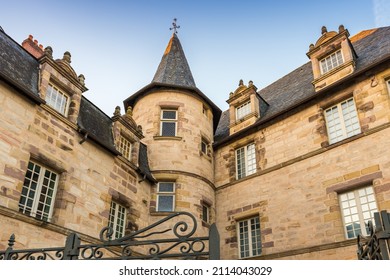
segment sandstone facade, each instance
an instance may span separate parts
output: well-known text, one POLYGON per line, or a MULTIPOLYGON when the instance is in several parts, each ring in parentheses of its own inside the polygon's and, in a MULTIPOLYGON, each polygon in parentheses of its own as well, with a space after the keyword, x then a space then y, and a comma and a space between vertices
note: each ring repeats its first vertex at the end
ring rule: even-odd
MULTIPOLYGON (((0 192, 0 250, 6 249, 9 234, 15 233, 17 240, 15 248, 62 246, 68 233, 77 232, 85 243, 98 241, 100 230, 110 223, 113 201, 125 209, 125 234, 145 227, 177 211, 191 212, 198 222, 197 236, 206 236, 211 224, 216 223, 221 239, 221 259, 356 259, 356 238, 348 236, 340 198, 344 194, 371 185, 377 211, 390 210, 390 164, 387 148, 390 144, 390 77, 388 39, 390 32, 388 27, 361 33, 351 38, 343 26, 338 32, 323 30, 322 35, 307 53, 310 61, 264 89, 258 91, 251 80, 246 87, 243 82, 228 97, 229 109, 223 112, 196 87, 177 35, 172 36, 155 76, 150 84, 124 101, 124 114, 118 106, 111 117, 107 116, 82 95, 86 90, 83 75, 77 75, 71 66, 70 53, 65 53, 62 59, 53 59, 52 48, 36 47, 29 37, 23 44, 26 51, 2 33, 0 47, 20 57, 19 62, 13 61, 11 56, 0 56, 0 192), (59 175, 50 217, 43 219, 23 210, 22 198, 31 161, 59 175), (331 132, 339 133, 329 120, 329 114, 341 108, 348 105, 349 111, 339 118, 350 118, 354 128, 350 135, 334 140, 331 132), (49 87, 55 87, 64 92, 68 101, 65 115, 53 107, 47 97, 49 87), (159 196, 173 196, 173 210, 159 211, 159 196), (173 183, 173 192, 161 192, 159 183, 173 183), (254 250, 243 256, 244 241, 254 250), (170 122, 168 134, 163 133, 163 121, 170 122), (339 51, 343 61, 333 62, 335 52, 339 51), (256 233, 255 218, 261 228, 256 233), (250 226, 246 229, 243 223, 249 219, 250 226), (252 246, 260 246, 256 253, 252 246), (169 112, 164 120, 164 110, 169 112), (245 241, 245 235, 253 237, 245 241)), ((147 253, 145 247, 136 253, 147 253)))

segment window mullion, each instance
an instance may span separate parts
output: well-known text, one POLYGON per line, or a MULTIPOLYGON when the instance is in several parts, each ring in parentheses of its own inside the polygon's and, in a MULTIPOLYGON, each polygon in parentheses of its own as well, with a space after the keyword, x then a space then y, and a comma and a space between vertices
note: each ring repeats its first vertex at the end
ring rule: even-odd
MULTIPOLYGON (((44 177, 45 171, 46 173, 46 168, 45 168, 42 166, 41 166, 38 178, 37 185, 33 201, 32 208, 32 213, 31 213, 33 217, 36 217, 37 213, 37 211, 41 194, 44 177)), ((34 168, 35 170, 35 165, 34 168)))
MULTIPOLYGON (((342 103, 344 102, 337 104, 339 117, 340 119, 341 128, 343 133, 343 139, 347 138, 348 136, 346 128, 346 126, 344 117, 344 113, 342 107, 342 103)), ((349 105, 347 103, 345 104, 349 105)), ((346 102, 348 101, 344 101, 346 102)))

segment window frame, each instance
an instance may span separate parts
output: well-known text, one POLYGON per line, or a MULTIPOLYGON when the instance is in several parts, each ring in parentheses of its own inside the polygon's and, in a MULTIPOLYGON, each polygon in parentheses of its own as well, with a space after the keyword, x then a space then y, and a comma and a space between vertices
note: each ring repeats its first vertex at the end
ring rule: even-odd
POLYGON ((322 75, 323 75, 327 73, 336 68, 344 63, 344 59, 342 50, 340 49, 331 53, 323 58, 319 60, 319 66, 321 74, 322 75), (335 60, 336 63, 334 65, 332 56, 334 56, 336 61, 335 60), (328 63, 329 60, 331 64, 331 68, 329 68, 328 63), (324 69, 323 64, 323 62, 325 62, 324 66, 325 64, 326 69, 324 69), (340 56, 337 55, 339 52, 340 56), (338 60, 341 59, 341 62, 338 60))
POLYGON ((208 224, 210 224, 210 207, 211 209, 210 205, 204 203, 200 204, 202 205, 202 221, 208 224))
POLYGON ((248 218, 237 221, 237 232, 238 252, 239 258, 242 259, 258 256, 262 255, 262 248, 261 233, 260 220, 259 216, 253 216, 248 218), (245 230, 244 229, 244 223, 247 223, 246 227, 247 229, 247 238, 241 234, 241 229, 245 230), (258 227, 255 227, 255 236, 253 236, 253 230, 252 226, 255 226, 258 225, 258 227), (242 244, 246 239, 247 243, 242 244), (247 248, 244 246, 247 245, 247 248), (256 251, 256 253, 253 252, 256 251))
POLYGON ((128 160, 130 161, 132 160, 132 156, 133 142, 121 134, 119 138, 119 140, 118 151, 121 152, 122 156, 128 160))
POLYGON ((175 210, 175 200, 176 196, 175 193, 176 189, 176 185, 175 182, 169 181, 165 181, 163 182, 158 182, 157 186, 156 203, 156 211, 159 212, 174 212, 175 210), (161 210, 159 209, 160 203, 160 197, 172 197, 172 205, 171 210, 161 210), (160 185, 162 184, 172 184, 172 191, 161 191, 160 189, 160 185))
POLYGON ((125 234, 127 218, 127 210, 125 206, 113 200, 112 199, 110 206, 109 216, 108 223, 108 227, 109 227, 113 230, 112 235, 113 238, 116 239, 123 237, 125 234))
POLYGON ((25 214, 40 220, 50 222, 52 218, 54 209, 54 205, 58 188, 60 174, 45 166, 34 161, 30 160, 28 164, 18 205, 19 211, 25 214), (41 204, 44 209, 38 210, 41 204), (28 206, 30 200, 32 200, 31 206, 28 206), (48 208, 48 212, 44 213, 47 206, 48 208), (44 195, 44 199, 42 202, 42 195, 44 195), (55 179, 53 179, 52 175, 55 175, 55 179), (34 190, 32 186, 36 185, 34 190), (30 172, 31 176, 27 177, 30 172), (47 172, 49 172, 49 176, 47 176, 47 172), (49 184, 53 181, 53 185, 49 184), (31 197, 31 193, 33 193, 33 197, 31 197), (47 202, 48 198, 51 201, 47 202), (36 170, 38 166, 39 171, 36 170), (51 189, 51 196, 49 194, 51 189))
POLYGON ((45 100, 47 105, 52 108, 57 112, 66 117, 68 116, 70 100, 71 100, 71 96, 58 88, 58 87, 51 83, 49 83, 47 88, 46 91, 45 100), (61 96, 65 98, 66 99, 65 106, 61 107, 63 105, 57 106, 57 101, 59 96, 61 96), (51 97, 51 95, 52 97, 54 92, 55 94, 55 100, 51 97), (51 89, 50 93, 49 94, 49 89, 51 89), (63 111, 60 111, 62 107, 63 111), (48 95, 50 95, 50 100, 48 95), (54 100, 53 101, 53 102, 50 101, 54 100))
POLYGON ((247 101, 237 106, 236 106, 235 110, 236 120, 238 121, 244 118, 251 113, 251 100, 247 100, 247 101))
POLYGON ((368 227, 366 223, 370 220, 375 224, 374 213, 378 211, 378 205, 376 199, 375 193, 372 185, 366 185, 366 186, 348 191, 344 192, 338 194, 338 198, 343 225, 346 239, 352 239, 357 238, 357 235, 360 234, 367 236, 369 235, 369 232, 367 231, 368 227), (355 222, 359 224, 359 228, 358 229, 354 227, 355 222), (365 213, 369 214, 369 218, 365 218, 365 213), (351 226, 352 231, 348 230, 348 226, 352 225, 351 226), (352 206, 357 208, 353 211, 351 211, 352 206), (363 197, 365 197, 367 201, 360 199, 363 197), (375 208, 372 207, 372 204, 375 204, 375 208), (349 233, 354 234, 349 237, 349 233), (360 194, 364 191, 365 195, 360 194), (363 207, 367 204, 367 208, 363 207), (349 207, 344 207, 348 204, 349 207), (354 203, 350 203, 351 200, 354 203), (351 217, 356 215, 357 217, 351 217), (349 219, 348 216, 351 216, 349 219))
POLYGON ((166 109, 162 108, 161 110, 160 117, 160 136, 167 137, 175 137, 177 136, 178 118, 178 110, 176 109, 166 109), (163 127, 164 123, 174 123, 175 125, 175 131, 174 135, 163 135, 163 127), (175 118, 173 119, 168 118, 164 118, 164 112, 175 112, 175 118))
POLYGON ((240 148, 235 149, 235 159, 236 175, 236 179, 238 180, 246 177, 250 175, 255 174, 257 170, 256 157, 256 150, 255 143, 253 142, 244 146, 238 147, 240 148), (253 145, 253 154, 250 154, 251 158, 248 159, 248 148, 252 147, 253 145), (238 152, 242 150, 244 151, 244 156, 239 158, 238 152), (244 163, 243 168, 239 166, 239 160, 242 160, 243 158, 244 163), (240 173, 240 169, 243 170, 244 168, 244 173, 242 174, 240 173), (251 163, 248 162, 251 161, 251 163))
MULTIPOLYGON (((353 96, 338 103, 328 107, 324 111, 324 116, 327 130, 327 134, 329 142, 329 144, 333 144, 361 133, 361 127, 359 118, 358 113, 355 102, 353 96), (354 102, 352 105, 345 108, 348 109, 348 114, 355 114, 347 120, 345 118, 343 106, 344 103, 348 103, 350 101, 354 102), (355 128, 348 133, 347 126, 348 122, 352 120, 354 121, 352 125, 358 124, 358 128, 359 129, 355 128), (338 124, 341 128, 337 131, 342 131, 342 135, 337 135, 334 137, 331 136, 332 130, 337 127, 338 124), (330 119, 328 115, 328 111, 332 111, 335 107, 337 110, 337 118, 330 119), (335 122, 335 119, 338 119, 339 123, 334 125, 335 126, 330 126, 331 122, 335 122), (353 110, 350 110, 352 106, 353 110)), ((336 115, 332 113, 332 116, 336 115)))

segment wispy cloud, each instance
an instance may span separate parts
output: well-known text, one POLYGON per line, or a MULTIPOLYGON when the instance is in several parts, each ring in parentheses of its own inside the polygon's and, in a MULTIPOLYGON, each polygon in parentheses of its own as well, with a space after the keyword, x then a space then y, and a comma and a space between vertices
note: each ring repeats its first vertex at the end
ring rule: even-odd
POLYGON ((376 27, 386 26, 390 25, 390 1, 386 0, 373 0, 373 7, 376 27))

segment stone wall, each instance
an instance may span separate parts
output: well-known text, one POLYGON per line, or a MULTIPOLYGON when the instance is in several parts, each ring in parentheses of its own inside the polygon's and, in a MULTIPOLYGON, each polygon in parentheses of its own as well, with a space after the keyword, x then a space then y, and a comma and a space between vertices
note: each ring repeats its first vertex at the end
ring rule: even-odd
POLYGON ((313 258, 332 259, 341 258, 352 259, 356 258, 355 251, 347 246, 352 246, 346 238, 338 200, 338 193, 367 185, 373 186, 379 210, 390 210, 390 165, 387 152, 390 141, 390 106, 389 97, 384 78, 390 76, 390 71, 387 70, 333 95, 253 134, 222 147, 218 147, 215 152, 216 172, 216 184, 217 224, 221 237, 221 255, 228 260, 238 258, 238 249, 236 224, 238 220, 256 215, 260 216, 263 249, 262 258, 308 259, 313 258), (327 139, 326 126, 322 112, 325 108, 352 96, 355 100, 362 133, 329 146, 327 139), (256 144, 257 173, 240 180, 235 179, 235 149, 252 141, 256 144), (328 250, 326 254, 320 252, 328 250))
POLYGON ((98 238, 100 230, 108 224, 108 217, 111 200, 125 204, 128 211, 127 230, 132 230, 149 224, 149 207, 151 183, 144 181, 135 170, 136 166, 119 156, 116 156, 91 140, 80 143, 84 135, 79 134, 75 125, 46 105, 37 105, 33 104, 7 85, 1 82, 0 87, 0 154, 0 201, 2 225, 11 217, 15 217, 6 228, 2 226, 2 232, 0 244, 5 244, 11 233, 15 233, 19 240, 33 239, 22 243, 27 246, 44 243, 48 246, 57 245, 57 240, 64 238, 63 231, 75 231, 91 238, 98 238), (32 160, 57 172, 60 176, 53 214, 51 221, 36 225, 36 219, 19 213, 18 205, 28 162, 32 160), (32 238, 29 228, 41 232, 32 238))

